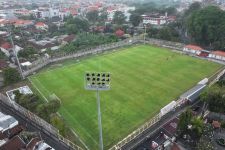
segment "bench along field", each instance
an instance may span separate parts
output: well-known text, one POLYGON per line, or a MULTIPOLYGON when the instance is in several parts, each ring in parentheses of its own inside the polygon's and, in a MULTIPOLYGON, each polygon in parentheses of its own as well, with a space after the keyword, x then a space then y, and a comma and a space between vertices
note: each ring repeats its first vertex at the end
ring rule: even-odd
POLYGON ((34 87, 47 99, 50 95, 55 94, 62 102, 60 113, 69 125, 80 137, 90 149, 98 149, 98 145, 99 141, 97 113, 96 95, 95 91, 87 91, 84 87, 84 76, 86 71, 91 71, 95 72, 99 71, 111 73, 111 90, 100 92, 103 132, 104 147, 109 148, 119 141, 159 112, 161 108, 177 98, 183 93, 204 78, 210 76, 220 69, 221 65, 204 60, 202 60, 173 52, 167 49, 146 45, 138 45, 132 47, 124 48, 120 50, 97 56, 93 56, 89 58, 81 60, 80 62, 75 61, 63 64, 63 66, 53 69, 45 71, 30 77, 34 87))

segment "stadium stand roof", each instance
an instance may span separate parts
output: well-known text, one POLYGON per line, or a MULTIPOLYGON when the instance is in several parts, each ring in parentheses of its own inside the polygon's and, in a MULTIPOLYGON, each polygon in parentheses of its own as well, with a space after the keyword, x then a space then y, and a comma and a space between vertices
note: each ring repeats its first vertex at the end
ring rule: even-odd
POLYGON ((190 102, 194 102, 199 96, 201 92, 206 86, 205 84, 199 84, 195 86, 180 96, 180 98, 184 99, 188 99, 190 102))

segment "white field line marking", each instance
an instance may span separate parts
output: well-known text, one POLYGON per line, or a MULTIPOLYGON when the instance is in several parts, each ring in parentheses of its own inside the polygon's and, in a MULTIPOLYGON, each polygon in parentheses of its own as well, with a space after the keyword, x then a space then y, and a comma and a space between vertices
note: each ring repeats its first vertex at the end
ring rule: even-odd
POLYGON ((96 139, 93 138, 85 129, 86 128, 83 128, 81 124, 77 121, 74 119, 73 120, 73 116, 67 111, 68 110, 64 108, 66 107, 61 106, 63 110, 72 120, 78 124, 79 124, 80 128, 87 134, 85 135, 89 135, 87 136, 92 139, 94 143, 98 144, 98 141, 97 143, 96 139))
POLYGON ((48 96, 52 95, 51 94, 51 92, 39 81, 37 77, 34 77, 35 79, 43 89, 47 92, 48 96))
MULTIPOLYGON (((29 77, 28 79, 31 83, 38 91, 46 101, 47 102, 49 101, 47 99, 44 95, 37 87, 30 79, 29 77)), ((84 145, 87 150, 89 150, 88 146, 82 141, 84 140, 81 140, 81 139, 76 133, 74 130, 74 129, 71 128, 71 129, 73 133, 73 135, 74 133, 77 138, 78 136, 78 138, 83 145, 84 145)), ((97 144, 96 140, 92 138, 92 136, 87 132, 86 132, 89 136, 89 138, 90 136, 92 140, 97 144)), ((63 111, 67 111, 65 112, 71 116, 71 114, 62 106, 61 107, 65 110, 63 111)), ((61 99, 54 93, 53 93, 60 102, 61 104, 61 99)), ((35 80, 38 81, 41 85, 42 86, 43 86, 37 78, 35 76, 35 80)), ((46 89, 48 93, 50 93, 46 88, 45 91, 46 89)), ((43 88, 45 88, 44 86, 43 88)), ((86 131, 85 129, 84 131, 86 131)))
POLYGON ((31 80, 29 77, 28 79, 37 91, 39 92, 46 102, 48 102, 47 98, 44 96, 44 95, 39 89, 31 80))
MULTIPOLYGON (((38 74, 45 74, 47 72, 51 73, 51 72, 61 69, 69 68, 74 66, 78 64, 80 64, 87 59, 88 59, 90 58, 85 58, 83 59, 78 59, 80 60, 76 62, 71 64, 65 64, 65 66, 62 62, 62 66, 57 67, 53 68, 48 68, 50 69, 43 70, 43 72, 38 72, 38 74)), ((117 53, 117 50, 114 52, 115 51, 111 52, 112 53, 109 52, 104 55, 108 54, 112 54, 111 53, 114 54, 116 51, 117 53)), ((29 75, 31 76, 29 77, 36 76, 36 74, 31 74, 33 75, 29 75)), ((124 48, 120 50, 124 51, 122 50, 127 50, 127 48, 124 48)), ((100 54, 98 57, 101 56, 100 54)), ((118 52, 120 52, 119 49, 118 52)), ((95 56, 94 54, 93 56, 95 56)))
POLYGON ((71 128, 73 134, 75 135, 84 146, 87 150, 90 150, 88 147, 80 138, 76 133, 73 128, 72 130, 71 128))
MULTIPOLYGON (((88 146, 84 143, 84 141, 80 138, 80 136, 78 136, 78 134, 76 134, 75 130, 72 128, 71 129, 73 133, 79 140, 81 142, 87 150, 89 150, 88 146)), ((61 99, 54 93, 53 94, 60 102, 61 103, 61 99)), ((64 111, 66 111, 66 113, 70 114, 62 105, 61 106, 64 109, 64 111)), ((88 134, 93 139, 90 135, 90 134, 88 134)), ((59 115, 62 116, 58 113, 59 115)), ((71 115, 70 115, 71 116, 71 115)), ((87 133, 87 132, 86 132, 87 133)), ((95 141, 95 140, 94 141, 95 141)), ((96 143, 96 142, 95 142, 96 143)))
POLYGON ((59 98, 55 93, 51 94, 55 96, 58 101, 59 99, 60 104, 62 104, 62 102, 60 98, 59 98))

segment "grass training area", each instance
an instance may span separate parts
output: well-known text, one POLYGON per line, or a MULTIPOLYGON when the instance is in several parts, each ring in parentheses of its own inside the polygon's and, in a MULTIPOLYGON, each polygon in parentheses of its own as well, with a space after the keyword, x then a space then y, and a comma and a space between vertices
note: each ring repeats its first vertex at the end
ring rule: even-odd
POLYGON ((123 48, 121 50, 87 58, 77 62, 73 59, 73 63, 66 63, 61 67, 43 71, 30 77, 33 84, 46 98, 53 93, 61 99, 62 104, 60 112, 70 126, 86 144, 91 149, 98 149, 99 138, 97 114, 96 92, 84 90, 84 76, 86 71, 91 71, 95 72, 100 71, 111 73, 111 90, 100 92, 103 130, 104 147, 109 148, 125 137, 160 111, 160 109, 189 89, 201 80, 214 74, 221 66, 219 64, 191 57, 173 52, 167 49, 146 45, 138 45, 133 47, 123 48))

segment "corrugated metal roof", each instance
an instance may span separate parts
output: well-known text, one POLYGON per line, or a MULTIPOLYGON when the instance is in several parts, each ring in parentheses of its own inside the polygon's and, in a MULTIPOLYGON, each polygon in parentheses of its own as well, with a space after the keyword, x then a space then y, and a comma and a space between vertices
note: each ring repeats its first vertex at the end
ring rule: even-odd
POLYGON ((195 86, 180 96, 180 98, 187 99, 191 101, 192 102, 196 100, 199 96, 201 92, 206 86, 205 84, 199 84, 195 86))

